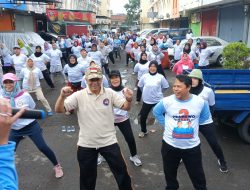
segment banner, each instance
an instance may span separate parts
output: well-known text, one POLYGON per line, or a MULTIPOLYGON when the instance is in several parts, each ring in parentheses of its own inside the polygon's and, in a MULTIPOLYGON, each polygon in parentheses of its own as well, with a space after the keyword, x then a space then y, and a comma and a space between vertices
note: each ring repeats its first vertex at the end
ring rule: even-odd
POLYGON ((56 23, 48 22, 48 30, 51 34, 52 33, 56 34, 60 36, 61 35, 66 35, 66 24, 62 23, 56 23))
POLYGON ((64 10, 63 10, 47 9, 46 12, 47 18, 49 22, 55 22, 57 21, 62 22, 66 21, 71 22, 88 22, 92 24, 95 24, 96 22, 96 14, 91 12, 72 11, 64 10))

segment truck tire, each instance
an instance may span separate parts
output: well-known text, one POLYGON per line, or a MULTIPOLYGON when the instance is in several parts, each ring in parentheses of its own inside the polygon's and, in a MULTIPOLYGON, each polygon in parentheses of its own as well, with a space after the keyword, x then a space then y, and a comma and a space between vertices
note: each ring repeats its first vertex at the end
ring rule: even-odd
POLYGON ((238 128, 238 133, 242 140, 249 144, 250 144, 250 116, 248 116, 245 120, 238 128))

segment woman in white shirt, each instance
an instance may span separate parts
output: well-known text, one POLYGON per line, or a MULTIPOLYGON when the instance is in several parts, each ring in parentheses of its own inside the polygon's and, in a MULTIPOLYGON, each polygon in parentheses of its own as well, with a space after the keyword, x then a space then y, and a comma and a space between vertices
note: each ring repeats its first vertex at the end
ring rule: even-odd
POLYGON ((68 87, 69 85, 73 91, 74 92, 75 92, 82 89, 81 87, 81 83, 83 76, 85 72, 85 69, 83 65, 77 62, 77 58, 76 55, 72 54, 71 54, 68 59, 68 64, 66 64, 63 71, 67 78, 68 83, 68 87))
POLYGON ((81 57, 80 50, 81 52, 82 47, 78 45, 78 42, 76 41, 74 41, 74 43, 71 49, 71 52, 75 55, 76 55, 77 58, 81 57))
POLYGON ((162 90, 168 88, 169 86, 168 82, 163 75, 159 74, 157 70, 158 65, 157 61, 154 60, 149 63, 149 73, 144 74, 141 78, 138 84, 138 87, 140 87, 142 91, 142 96, 143 104, 141 110, 139 114, 141 127, 141 132, 139 133, 139 137, 143 137, 148 134, 148 132, 146 126, 146 121, 149 113, 154 106, 163 98, 163 94, 162 90))
POLYGON ((198 50, 199 59, 198 68, 201 69, 208 69, 209 67, 209 57, 210 57, 212 53, 207 47, 207 43, 203 41, 203 42, 200 43, 200 50, 198 50))
POLYGON ((11 64, 12 64, 12 60, 11 53, 4 43, 0 43, 0 57, 2 57, 3 62, 2 69, 3 67, 3 72, 6 73, 13 71, 14 69, 11 64))
POLYGON ((50 77, 49 72, 46 66, 50 61, 50 57, 44 53, 41 52, 41 46, 36 46, 35 53, 30 56, 34 62, 35 66, 39 69, 40 69, 46 82, 51 88, 55 88, 55 87, 50 77))
POLYGON ((20 76, 20 80, 22 80, 22 88, 24 89, 31 94, 31 93, 35 93, 38 101, 39 99, 45 108, 49 116, 52 116, 53 114, 52 110, 46 98, 45 98, 41 87, 40 80, 43 79, 43 75, 40 69, 38 68, 34 65, 34 61, 32 58, 28 58, 27 62, 26 67, 21 70, 20 76))
POLYGON ((142 93, 141 89, 138 87, 138 83, 140 79, 144 74, 148 73, 149 67, 149 61, 147 59, 147 54, 145 53, 141 53, 141 55, 139 61, 135 66, 134 68, 134 72, 137 73, 137 77, 136 88, 137 88, 136 103, 134 104, 138 104, 139 103, 141 99, 142 93))
MULTIPOLYGON (((61 178, 63 175, 62 167, 58 162, 56 157, 54 153, 46 143, 44 139, 42 134, 42 130, 38 122, 34 119, 19 119, 13 123, 10 133, 9 138, 10 141, 14 141, 16 144, 16 148, 21 140, 23 140, 25 136, 28 136, 34 143, 41 152, 50 160, 54 167, 55 173, 55 178, 61 178)), ((6 99, 10 101, 11 107, 15 108, 19 108, 34 109, 35 107, 35 103, 29 93, 22 90, 17 82, 18 79, 15 74, 8 73, 3 76, 3 88, 1 96, 6 99)))
POLYGON ((59 72, 61 75, 64 81, 67 82, 66 79, 65 75, 63 74, 62 63, 61 64, 62 53, 58 48, 57 50, 57 46, 56 43, 53 43, 52 46, 52 48, 49 53, 50 55, 51 62, 50 63, 50 70, 52 82, 54 82, 54 78, 55 74, 59 72))
MULTIPOLYGON (((137 151, 136 144, 131 126, 131 125, 128 112, 126 111, 124 111, 118 108, 114 108, 114 125, 117 126, 123 135, 129 147, 130 152, 131 156, 130 157, 130 161, 134 163, 135 166, 140 166, 143 164, 142 163, 137 154, 137 151)), ((123 93, 125 89, 122 85, 122 79, 119 70, 112 70, 109 75, 111 86, 109 87, 115 91, 122 97, 124 97, 123 93)))
MULTIPOLYGON (((228 172, 228 171, 224 155, 221 147, 217 139, 215 129, 215 125, 212 119, 212 117, 211 116, 208 120, 203 123, 200 123, 199 128, 199 130, 203 135, 209 144, 211 148, 216 156, 218 160, 219 168, 220 166, 220 171, 225 173, 228 172)), ((197 69, 194 69, 189 75, 192 79, 192 86, 190 90, 190 93, 194 94, 201 97, 202 98, 209 103, 210 110, 212 110, 214 105, 215 105, 215 97, 214 93, 212 89, 205 86, 204 87, 203 80, 203 76, 201 70, 197 69)))

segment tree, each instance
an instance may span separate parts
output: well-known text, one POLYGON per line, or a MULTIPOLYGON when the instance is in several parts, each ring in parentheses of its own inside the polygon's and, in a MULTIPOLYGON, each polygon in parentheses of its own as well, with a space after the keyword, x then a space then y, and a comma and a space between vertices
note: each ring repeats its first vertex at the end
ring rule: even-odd
POLYGON ((223 55, 222 53, 224 60, 224 68, 229 69, 249 69, 249 64, 250 48, 247 47, 247 45, 241 42, 235 42, 228 44, 223 50, 223 55))
POLYGON ((140 17, 140 0, 129 0, 129 3, 125 4, 124 8, 126 9, 127 13, 127 17, 126 19, 127 25, 134 25, 134 22, 138 22, 140 17))

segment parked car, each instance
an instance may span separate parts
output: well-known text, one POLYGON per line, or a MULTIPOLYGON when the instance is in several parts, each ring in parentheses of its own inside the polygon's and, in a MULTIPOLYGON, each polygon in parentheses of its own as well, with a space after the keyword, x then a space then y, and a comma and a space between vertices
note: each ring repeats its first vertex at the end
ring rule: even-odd
POLYGON ((56 41, 58 37, 58 35, 52 33, 42 32, 38 32, 38 33, 45 41, 52 42, 50 41, 55 40, 56 41))
POLYGON ((141 33, 141 38, 146 38, 147 35, 153 35, 159 32, 164 30, 168 30, 170 28, 156 28, 152 29, 142 34, 141 33))
MULTIPOLYGON (((201 39, 199 40, 204 41, 207 43, 207 48, 211 50, 211 51, 215 53, 209 58, 209 62, 210 64, 214 64, 223 65, 223 59, 222 54, 224 47, 228 45, 228 42, 220 38, 212 36, 199 36, 197 37, 193 37, 193 44, 191 48, 194 49, 197 43, 197 39, 201 39)), ((171 60, 173 57, 173 48, 169 48, 168 50, 168 54, 169 54, 171 60)), ((183 48, 186 42, 187 44, 187 40, 185 39, 181 41, 181 45, 183 48)))
POLYGON ((189 32, 187 31, 191 29, 188 28, 178 28, 174 29, 163 29, 159 30, 156 34, 160 34, 160 33, 164 35, 169 35, 172 37, 174 44, 177 40, 181 40, 186 39, 186 33, 189 32))

